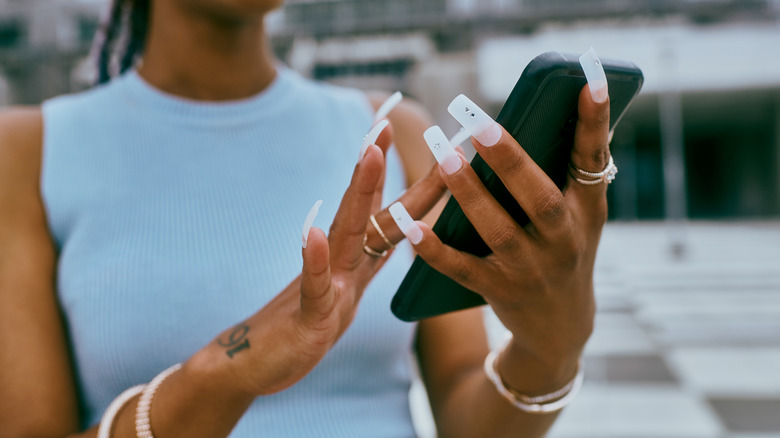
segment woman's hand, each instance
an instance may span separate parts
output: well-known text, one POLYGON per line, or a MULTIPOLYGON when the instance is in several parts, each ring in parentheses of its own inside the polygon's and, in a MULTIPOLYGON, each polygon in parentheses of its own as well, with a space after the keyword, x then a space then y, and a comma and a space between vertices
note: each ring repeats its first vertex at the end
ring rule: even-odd
MULTIPOLYGON (((570 177, 563 193, 502 127, 491 120, 477 131, 473 143, 477 151, 496 173, 531 219, 531 225, 520 227, 490 194, 462 155, 433 150, 440 163, 442 177, 469 219, 493 253, 483 259, 458 251, 442 243, 429 227, 417 221, 422 237, 413 225, 402 226, 420 256, 434 268, 483 296, 503 323, 513 333, 513 340, 499 361, 500 374, 512 388, 527 394, 537 394, 559 388, 574 376, 579 356, 592 330, 595 307, 593 292, 593 268, 601 231, 607 217, 606 184, 582 185, 570 177)), ((571 160, 574 166, 594 173, 603 170, 608 162, 609 102, 596 102, 586 86, 579 98, 579 117, 571 160)))
MULTIPOLYGON (((228 366, 228 374, 223 366, 218 367, 222 382, 238 391, 255 396, 271 394, 288 388, 309 373, 325 355, 351 323, 364 290, 373 277, 386 261, 386 257, 371 256, 364 248, 364 244, 380 253, 388 248, 369 221, 370 215, 381 210, 384 168, 383 153, 392 142, 391 129, 380 130, 388 123, 381 120, 368 135, 361 159, 355 168, 351 182, 344 195, 328 236, 319 228, 310 228, 311 220, 303 230, 303 266, 301 275, 256 314, 240 324, 224 332, 196 360, 199 366, 210 367, 213 362, 228 366)), ((416 218, 422 217, 441 197, 446 189, 435 166, 428 176, 404 193, 400 198, 416 218)), ((396 242, 402 239, 400 233, 390 238, 396 242)))

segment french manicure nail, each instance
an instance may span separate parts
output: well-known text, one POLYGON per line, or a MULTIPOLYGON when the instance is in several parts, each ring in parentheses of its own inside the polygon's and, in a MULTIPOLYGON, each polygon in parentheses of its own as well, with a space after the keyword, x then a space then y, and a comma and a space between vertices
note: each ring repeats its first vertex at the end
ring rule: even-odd
POLYGON ((588 51, 579 58, 579 60, 585 74, 593 101, 597 103, 603 103, 607 101, 608 95, 608 82, 601 62, 594 48, 592 46, 588 51))
POLYGON ((323 202, 322 200, 318 200, 311 209, 308 214, 304 222, 302 234, 302 248, 306 249, 308 241, 308 236, 311 228, 318 214, 319 209, 323 202))
POLYGON ((423 239, 423 231, 410 215, 404 206, 399 201, 390 206, 388 210, 397 225, 406 237, 413 245, 417 245, 423 239))
POLYGON ((446 174, 450 175, 456 172, 462 167, 462 163, 460 157, 454 149, 439 126, 433 126, 424 132, 423 136, 437 161, 446 174))
POLYGON ((403 100, 403 96, 401 92, 397 91, 384 101, 379 108, 376 113, 374 119, 375 123, 380 120, 385 118, 395 107, 399 103, 403 100))
POLYGON ((461 94, 454 99, 448 107, 448 112, 483 146, 488 147, 495 145, 501 139, 502 133, 501 127, 486 113, 465 95, 461 94))
POLYGON ((382 120, 375 124, 364 138, 363 141, 359 156, 359 161, 362 160, 370 144, 375 144, 379 136, 382 132, 390 123, 386 120, 382 120))

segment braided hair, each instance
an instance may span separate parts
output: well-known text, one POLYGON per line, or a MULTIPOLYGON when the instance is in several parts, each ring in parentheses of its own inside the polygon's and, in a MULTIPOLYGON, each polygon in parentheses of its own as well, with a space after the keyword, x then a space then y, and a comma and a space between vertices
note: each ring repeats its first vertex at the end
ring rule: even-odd
POLYGON ((93 52, 97 60, 97 85, 110 81, 112 77, 119 75, 132 68, 143 51, 149 22, 151 0, 112 0, 106 20, 97 33, 94 41, 93 52))

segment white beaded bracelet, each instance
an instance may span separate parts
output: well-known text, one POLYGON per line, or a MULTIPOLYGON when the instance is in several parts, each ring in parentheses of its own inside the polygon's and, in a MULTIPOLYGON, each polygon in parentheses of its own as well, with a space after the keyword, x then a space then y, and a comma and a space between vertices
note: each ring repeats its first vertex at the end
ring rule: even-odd
POLYGON ((515 407, 525 412, 535 414, 540 414, 556 412, 562 409, 567 405, 575 398, 581 387, 584 379, 584 369, 581 361, 578 366, 578 371, 575 377, 563 387, 551 393, 533 397, 517 394, 507 388, 496 369, 496 360, 500 352, 503 351, 509 341, 500 348, 492 351, 487 356, 484 363, 484 370, 487 377, 494 385, 499 393, 515 407))
POLYGON ((135 420, 136 434, 137 438, 154 438, 151 428, 150 417, 150 410, 152 401, 157 390, 164 380, 182 367, 181 363, 177 363, 159 374, 144 388, 136 408, 136 415, 135 420))
POLYGON ((110 438, 115 418, 118 413, 130 399, 141 393, 144 389, 146 385, 137 385, 128 389, 123 392, 111 402, 102 417, 98 429, 97 438, 110 438))

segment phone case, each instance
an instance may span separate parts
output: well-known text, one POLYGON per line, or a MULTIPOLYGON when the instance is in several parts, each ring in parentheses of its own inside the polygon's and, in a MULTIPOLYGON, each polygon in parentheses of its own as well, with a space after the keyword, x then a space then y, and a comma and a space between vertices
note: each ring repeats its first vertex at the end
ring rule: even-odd
MULTIPOLYGON (((518 142, 561 189, 565 185, 577 118, 578 99, 581 89, 587 82, 579 61, 579 55, 547 52, 533 59, 525 69, 496 119, 518 142)), ((482 297, 435 270, 417 256, 390 304, 391 310, 401 320, 412 321, 485 304, 482 297)), ((453 196, 447 203, 433 230, 445 244, 481 257, 492 252, 478 234, 461 209, 453 196)), ((632 63, 618 60, 601 59, 607 77, 610 97, 610 130, 615 126, 641 88, 643 81, 642 71, 632 63)), ((490 192, 520 225, 526 225, 530 220, 499 179, 478 153, 470 164, 490 192)))

